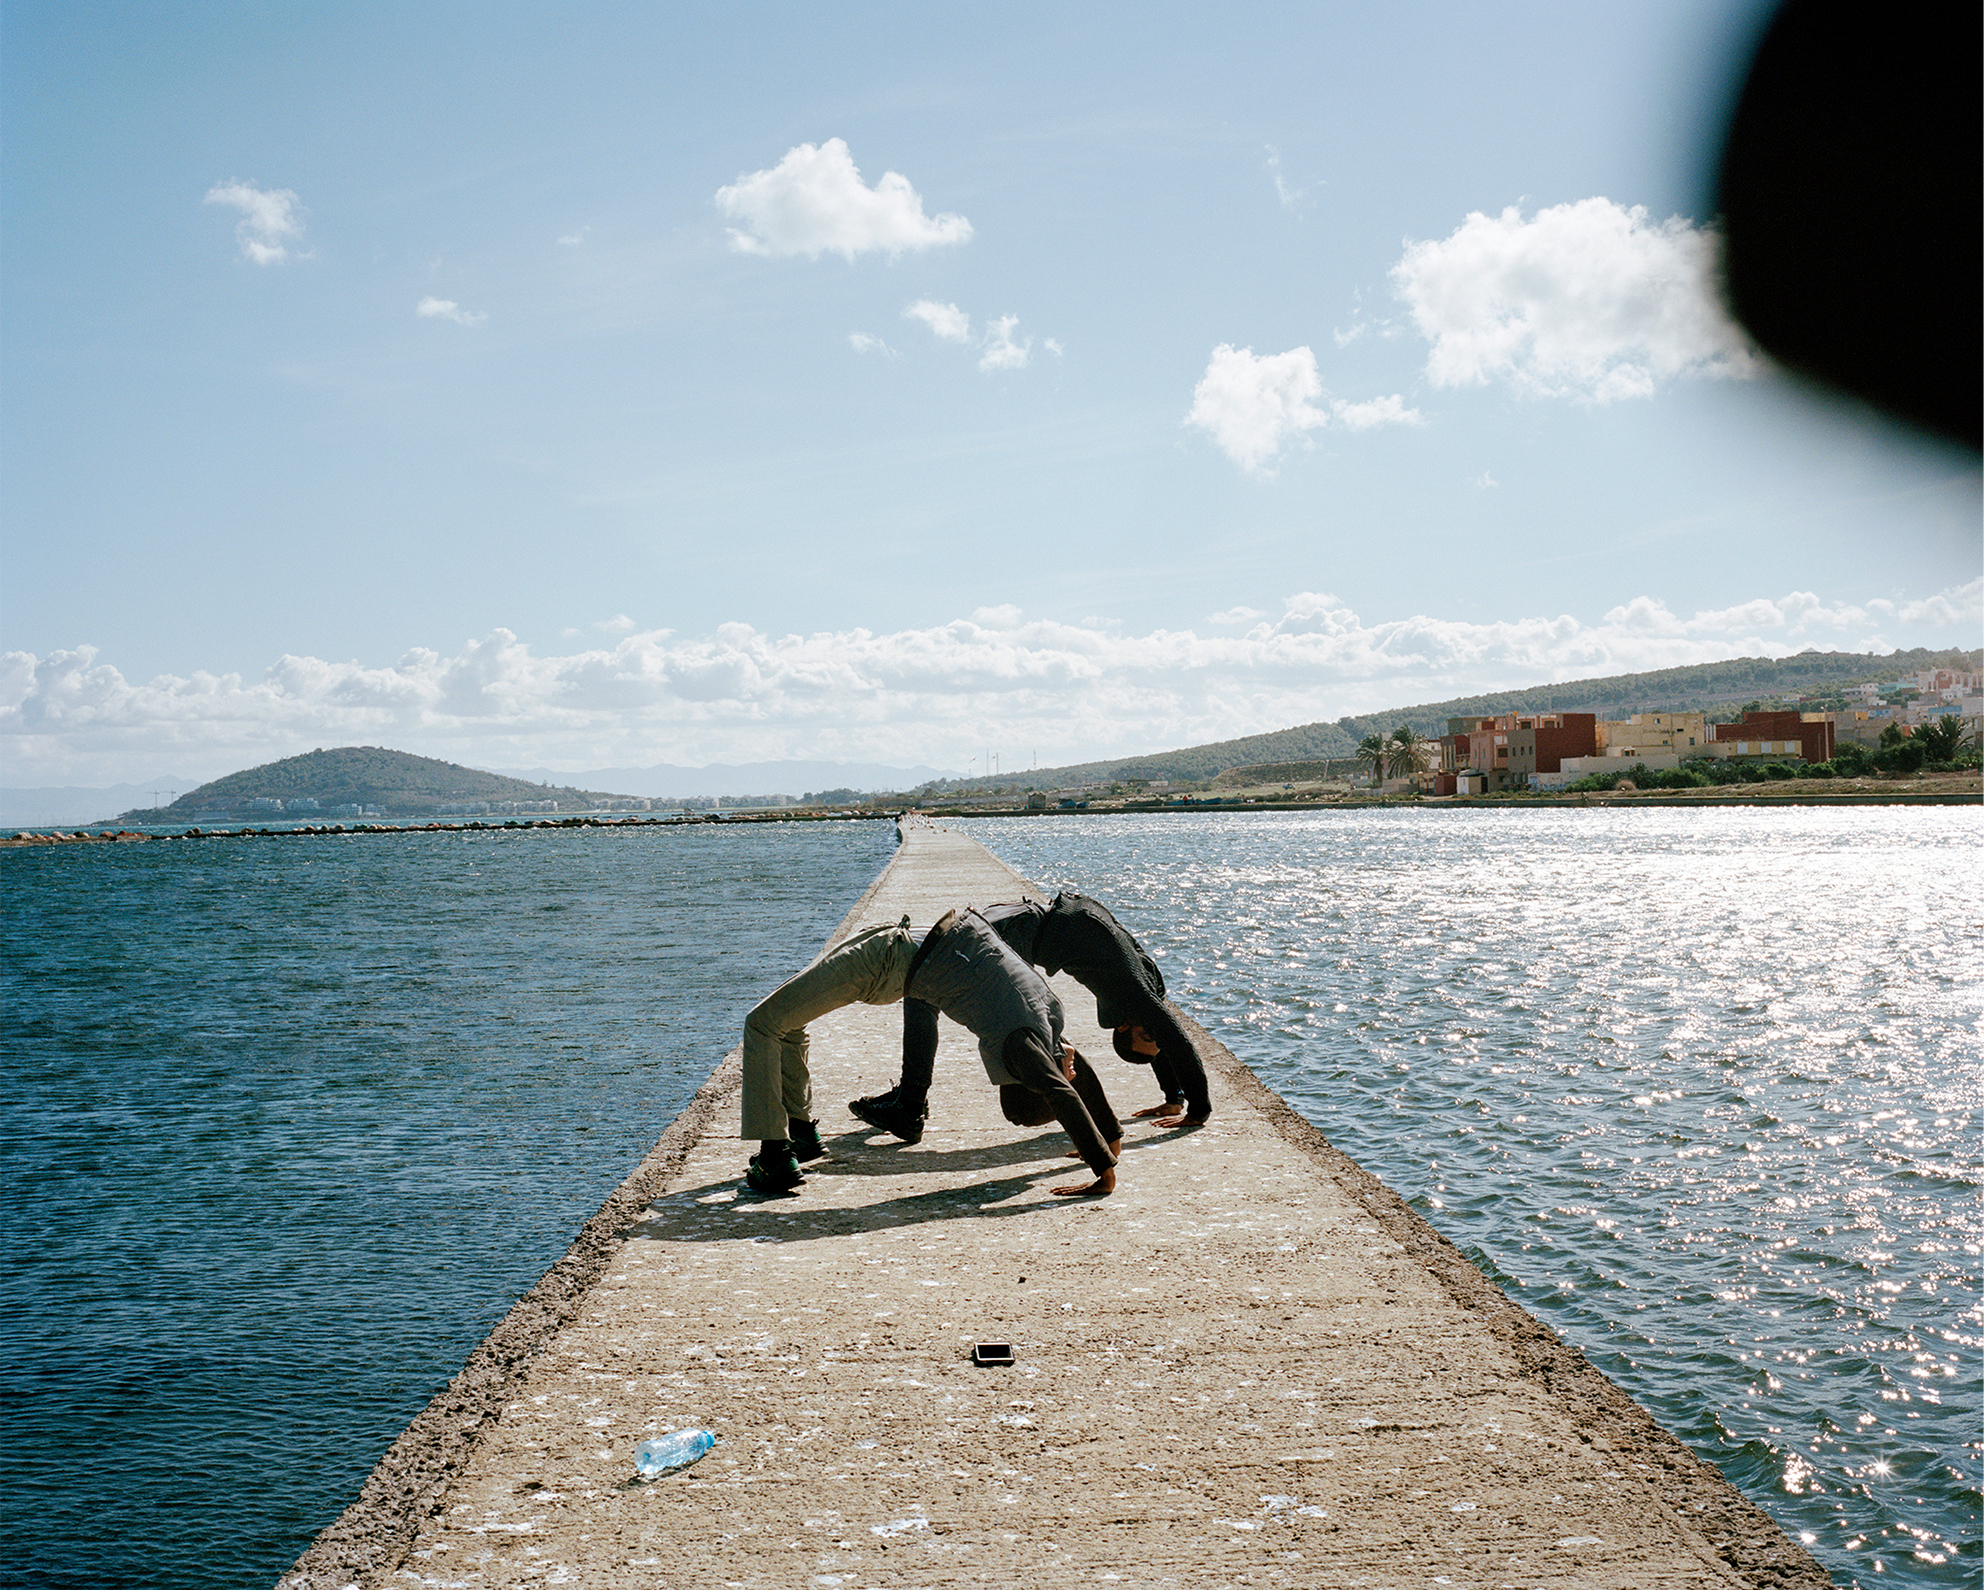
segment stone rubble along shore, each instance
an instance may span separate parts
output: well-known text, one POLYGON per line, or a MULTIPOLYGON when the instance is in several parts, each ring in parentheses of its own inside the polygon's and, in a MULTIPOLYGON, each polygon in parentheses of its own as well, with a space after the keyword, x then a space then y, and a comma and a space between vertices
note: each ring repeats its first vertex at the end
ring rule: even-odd
POLYGON ((814 813, 801 811, 772 814, 692 814, 659 818, 581 816, 497 821, 369 823, 211 829, 192 827, 178 833, 162 834, 84 829, 71 832, 21 833, 0 837, 0 847, 107 841, 245 839, 399 834, 433 832, 496 832, 549 829, 680 827, 711 824, 730 825, 761 822, 876 820, 894 817, 894 812, 814 813))
MULTIPOLYGON (((1820 1565, 1585 1360, 1507 1298, 1395 1194, 1346 1158, 1209 1038, 1214 1117, 1195 1131, 1128 1122, 1118 1192, 1100 1200, 1057 1200, 1047 1189, 1074 1176, 1059 1131, 1008 1126, 967 1036, 946 1023, 928 1131, 914 1147, 858 1126, 844 1101, 889 1085, 899 1057, 900 1009, 854 1006, 813 1026, 815 1106, 831 1153, 792 1197, 742 1192, 735 1050, 562 1258, 387 1453, 357 1498, 281 1580, 282 1590, 386 1586, 628 1586, 1499 1585, 1575 1590, 1827 1586, 1820 1565), (650 1483, 634 1479, 633 1449, 648 1434, 707 1425, 720 1444, 695 1467, 650 1483), (977 1342, 1012 1343, 1010 1368, 971 1363, 977 1342)), ((1030 887, 968 837, 909 820, 899 853, 837 931, 1016 896, 1030 887)), ((1119 1115, 1156 1101, 1146 1072, 1117 1063, 1080 989, 1064 983, 1072 1040, 1094 1056, 1119 1115)))
POLYGON ((12 847, 82 843, 89 844, 142 842, 154 837, 134 831, 78 830, 69 832, 53 830, 44 833, 24 832, 0 836, 0 847, 12 847))

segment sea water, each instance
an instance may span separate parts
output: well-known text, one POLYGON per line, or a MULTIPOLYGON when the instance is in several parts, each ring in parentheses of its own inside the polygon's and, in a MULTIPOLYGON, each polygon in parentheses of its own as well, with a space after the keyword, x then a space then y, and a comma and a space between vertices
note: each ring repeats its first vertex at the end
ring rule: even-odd
POLYGON ((384 1450, 567 1245, 739 1037, 744 1012, 766 989, 808 962, 893 851, 890 824, 851 823, 381 835, 53 847, 0 854, 0 985, 5 994, 0 1136, 8 1281, 0 1331, 6 1378, 7 1477, 0 1509, 0 1583, 29 1587, 269 1585, 352 1498, 384 1450))
POLYGON ((1159 959, 1173 997, 1350 1155, 1387 1182, 1521 1304, 1551 1326, 1798 1538, 1846 1585, 1974 1585, 1979 1578, 1980 1262, 1980 972, 1984 972, 1984 816, 1975 808, 1366 810, 1333 813, 1055 817, 958 823, 1032 880, 1075 886, 1109 903, 1159 959))
MULTIPOLYGON (((0 856, 8 1308, 2 1316, 12 1470, 0 1510, 0 1561, 22 1586, 268 1584, 343 1507, 389 1443, 555 1258, 734 1042, 749 1004, 810 957, 891 854, 885 823, 203 841, 18 851, 0 856)), ((1847 1584, 1974 1583, 1978 1561, 1980 819, 1975 809, 1591 810, 1019 818, 961 824, 1034 879, 1077 884, 1111 903, 1161 959, 1175 996, 1251 1066, 1811 1548, 1847 1584)))

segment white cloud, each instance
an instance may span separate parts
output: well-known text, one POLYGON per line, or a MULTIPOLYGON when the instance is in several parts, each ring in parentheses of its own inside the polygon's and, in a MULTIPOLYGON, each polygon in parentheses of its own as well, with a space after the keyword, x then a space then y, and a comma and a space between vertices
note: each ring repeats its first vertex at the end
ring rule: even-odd
POLYGON ((1391 424, 1421 424, 1421 416, 1395 395, 1354 403, 1331 397, 1320 407, 1324 394, 1313 351, 1305 345, 1281 354, 1261 356, 1223 343, 1213 350, 1206 372, 1195 389, 1193 405, 1184 422, 1205 431, 1233 461, 1251 472, 1263 472, 1290 439, 1333 422, 1355 432, 1391 424))
POLYGON ((1302 196, 1301 190, 1294 188, 1286 182, 1281 172, 1281 160, 1277 147, 1268 144, 1266 166, 1270 173, 1279 201, 1285 209, 1295 209, 1302 196))
POLYGON ((844 140, 833 138, 818 147, 804 142, 790 150, 776 167, 747 174, 714 195, 719 209, 740 225, 729 232, 737 251, 774 256, 838 254, 851 261, 857 254, 879 251, 891 254, 966 241, 973 233, 968 219, 955 214, 924 215, 923 202, 904 175, 887 171, 872 189, 863 184, 844 140))
POLYGON ((1498 488, 1501 483, 1493 477, 1491 472, 1485 471, 1478 476, 1472 477, 1470 483, 1480 490, 1486 490, 1498 488))
POLYGON ((1715 287, 1718 236, 1679 217, 1654 223, 1644 207, 1627 208, 1599 196, 1542 210, 1527 221, 1514 206, 1493 217, 1475 211, 1445 240, 1410 243, 1390 275, 1417 328, 1432 345, 1426 372, 1437 386, 1464 386, 1502 380, 1533 396, 1571 396, 1594 404, 1651 395, 1661 383, 1687 375, 1746 377, 1756 372, 1757 359, 1721 306, 1715 287))
POLYGON ((858 353, 878 352, 884 357, 892 359, 898 356, 896 351, 881 338, 862 332, 853 332, 848 334, 848 343, 858 353))
POLYGON ((1358 432, 1390 425, 1418 425, 1424 422, 1418 411, 1406 407, 1401 396, 1395 394, 1356 403, 1333 398, 1330 410, 1333 420, 1350 431, 1358 432))
POLYGON ((1235 608, 1212 622, 1251 621, 1243 634, 1123 633, 1114 624, 1042 622, 1006 606, 928 628, 772 636, 735 622, 699 638, 647 631, 566 655, 540 656, 503 629, 448 654, 419 648, 386 667, 287 655, 255 678, 201 672, 132 682, 90 648, 0 657, 0 754, 17 784, 112 783, 172 763, 212 776, 316 746, 372 742, 479 765, 571 767, 826 756, 958 766, 990 736, 1038 750, 1043 763, 1152 751, 1479 691, 1817 647, 1866 651, 1969 637, 1984 620, 1984 579, 1910 603, 1824 601, 1808 591, 1685 615, 1642 596, 1589 623, 1568 615, 1475 623, 1420 616, 1370 622, 1329 594, 1296 594, 1270 619, 1235 608))
POLYGON ((1057 358, 1063 357, 1065 352, 1063 346, 1056 338, 1048 337, 1043 340, 1043 347, 1057 358))
MULTIPOLYGON (((1965 631, 1974 639, 1984 598, 1979 597, 1984 580, 1979 580, 1957 589, 1945 591, 1917 601, 1898 603, 1876 597, 1867 603, 1868 609, 1900 624, 1911 626, 1924 625, 1965 631)), ((1842 613, 1855 610, 1841 609, 1842 613)))
POLYGON ((560 246, 575 247, 582 245, 591 229, 590 224, 582 227, 576 232, 558 237, 557 242, 560 246))
POLYGON ((1025 368, 1029 361, 1032 337, 1017 342, 1012 335, 1020 317, 1014 315, 996 317, 988 328, 979 367, 983 371, 1025 368))
POLYGON ((214 185, 204 196, 203 203, 227 205, 243 212, 235 230, 242 257, 265 267, 292 258, 290 244, 300 244, 303 233, 298 195, 290 189, 262 190, 249 183, 235 180, 214 185))
POLYGON ((1213 350, 1206 372, 1194 390, 1194 400, 1185 422, 1206 432, 1232 460, 1251 472, 1263 469, 1291 437, 1327 423, 1327 416, 1314 402, 1323 392, 1313 352, 1305 346, 1278 355, 1256 356, 1250 348, 1237 350, 1223 343, 1213 350))
POLYGON ((416 306, 415 312, 419 317, 445 319, 464 326, 476 326, 486 321, 487 313, 465 311, 454 301, 428 296, 422 298, 416 306))
POLYGON ((964 343, 969 341, 971 336, 970 317, 956 305, 929 299, 921 299, 907 306, 903 312, 903 317, 924 322, 935 336, 942 340, 964 343))
POLYGON ((612 617, 594 621, 593 628, 604 633, 617 634, 625 634, 636 630, 638 626, 635 620, 623 613, 612 617))
MULTIPOLYGON (((1019 316, 1010 314, 994 318, 987 326, 980 341, 981 351, 978 368, 982 371, 1021 369, 1029 364, 1033 337, 1016 338, 1014 334, 1019 322, 1019 316)), ((904 317, 921 321, 940 339, 966 345, 973 340, 971 317, 956 304, 921 298, 903 310, 904 317)), ((1058 357, 1064 352, 1058 341, 1049 337, 1043 345, 1058 357)))

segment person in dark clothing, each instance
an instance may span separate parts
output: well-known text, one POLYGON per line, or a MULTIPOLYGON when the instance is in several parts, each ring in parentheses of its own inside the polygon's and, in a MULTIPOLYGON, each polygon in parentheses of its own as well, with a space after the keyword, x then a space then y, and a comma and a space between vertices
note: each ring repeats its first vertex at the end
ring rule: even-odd
MULTIPOLYGON (((990 906, 977 913, 1020 956, 1049 976, 1064 971, 1096 997, 1098 1024, 1113 1031, 1117 1054, 1131 1063, 1149 1063, 1166 1099, 1163 1105, 1136 1112, 1137 1118, 1171 1119, 1182 1111, 1187 1124, 1199 1124, 1210 1117, 1211 1106, 1204 1068, 1194 1044, 1166 1000, 1162 974, 1150 956, 1104 906, 1074 891, 1062 890, 1051 904, 1030 900, 990 906)), ((912 1142, 920 1138, 937 1043, 936 1013, 905 1001, 903 1080, 889 1093, 850 1103, 853 1113, 912 1142)))
MULTIPOLYGON (((1125 1063, 1150 1065, 1155 1080, 1164 1093, 1164 1103, 1132 1112, 1132 1118, 1153 1118, 1161 1124, 1201 1124, 1207 1117, 1202 1114, 1187 1114, 1189 1100, 1183 1079, 1169 1059, 1165 1048, 1145 1025, 1133 1023, 1114 1027, 1111 1046, 1125 1063)), ((1179 1028, 1179 1038, 1196 1061, 1196 1050, 1179 1028)), ((1175 1043, 1171 1053, 1178 1052, 1175 1043)))
POLYGON ((1166 1099, 1166 1106, 1137 1114, 1166 1116, 1177 1113, 1171 1106, 1182 1103, 1186 1121, 1197 1125, 1210 1117, 1211 1106, 1203 1062, 1166 998, 1161 970, 1133 936, 1101 903, 1072 890, 1062 890, 1048 908, 1033 902, 993 908, 986 913, 999 926, 992 912, 1038 914, 1032 949, 1014 946, 1048 977, 1064 971, 1097 998, 1097 1024, 1116 1033, 1116 1052, 1131 1063, 1149 1063, 1166 1099))
POLYGON ((921 1137, 937 1044, 937 1017, 941 1012, 975 1034, 988 1078, 1000 1088, 1003 1111, 1017 1125, 1039 1125, 1051 1117, 1060 1123, 1096 1177, 1090 1185, 1053 1188, 1058 1195, 1103 1195, 1113 1190, 1121 1129, 1098 1080, 1080 1052, 1062 1042, 1064 1013, 1058 996, 976 910, 949 911, 928 933, 905 975, 904 1076, 891 1093, 850 1103, 854 1115, 913 1143, 921 1137))

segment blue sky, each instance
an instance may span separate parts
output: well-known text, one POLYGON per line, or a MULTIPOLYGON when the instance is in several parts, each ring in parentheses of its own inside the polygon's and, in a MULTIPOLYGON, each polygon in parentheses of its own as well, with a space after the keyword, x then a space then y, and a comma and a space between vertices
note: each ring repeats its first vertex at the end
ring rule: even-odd
MULTIPOLYGON (((323 744, 374 742, 486 765, 566 768, 822 756, 956 767, 989 743, 1009 766, 1148 750, 1465 692, 1763 651, 1979 643, 1979 483, 1975 464, 1804 396, 1755 358, 1713 305, 1706 167, 1754 7, 1646 5, 1047 7, 6 5, 3 10, 5 559, 0 716, 11 785, 206 775, 323 744)), ((1813 232, 1866 221, 1849 195, 1813 232)))

